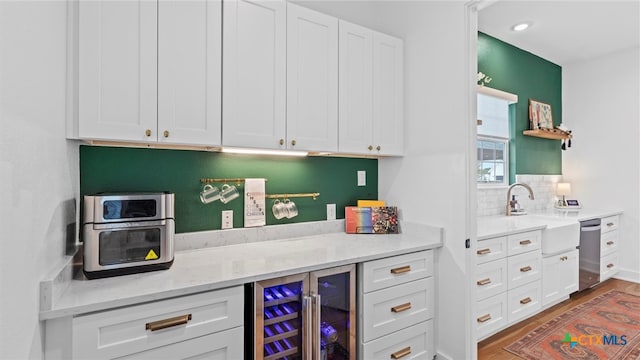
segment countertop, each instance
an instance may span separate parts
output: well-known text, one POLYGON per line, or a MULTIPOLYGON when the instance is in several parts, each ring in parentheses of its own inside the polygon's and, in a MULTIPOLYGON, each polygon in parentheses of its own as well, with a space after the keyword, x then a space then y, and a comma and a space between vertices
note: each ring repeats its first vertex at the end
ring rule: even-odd
POLYGON ((507 217, 503 215, 477 217, 477 240, 481 240, 489 238, 502 236, 510 234, 554 227, 596 218, 602 218, 620 214, 624 211, 617 209, 595 209, 563 210, 554 209, 545 212, 535 213, 530 213, 526 215, 512 216, 507 217))
MULTIPOLYGON (((41 295, 40 319, 44 320, 86 313, 234 286, 261 280, 372 260, 402 254, 436 248, 442 246, 442 228, 421 224, 407 223, 402 225, 402 234, 379 235, 349 234, 338 232, 295 237, 278 240, 260 241, 187 250, 177 251, 171 269, 95 280, 71 279, 55 285, 60 289, 47 292, 52 299, 41 295)), ((212 231, 209 237, 220 231, 212 231)), ((199 236, 205 237, 206 233, 199 236)))

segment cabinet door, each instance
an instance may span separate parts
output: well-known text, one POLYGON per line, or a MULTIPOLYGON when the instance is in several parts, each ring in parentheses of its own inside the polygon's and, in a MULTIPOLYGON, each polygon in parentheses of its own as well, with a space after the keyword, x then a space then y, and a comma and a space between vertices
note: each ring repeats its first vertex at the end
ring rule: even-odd
POLYGON ((543 258, 542 296, 542 303, 543 307, 553 304, 559 300, 563 299, 570 294, 578 290, 578 282, 579 278, 578 271, 578 250, 572 250, 567 252, 543 258))
POLYGON ((373 103, 373 91, 372 80, 373 70, 373 32, 369 29, 340 20, 339 25, 339 142, 338 147, 340 152, 344 153, 365 154, 374 154, 372 141, 373 103))
POLYGON ((133 359, 139 360, 144 359, 154 360, 157 359, 204 359, 229 360, 242 359, 244 355, 243 343, 244 331, 242 326, 234 329, 208 335, 185 341, 161 347, 119 358, 120 360, 133 359))
POLYGON ((79 39, 78 98, 79 104, 78 115, 79 119, 78 134, 80 138, 134 141, 156 141, 157 111, 157 3, 148 1, 139 0, 135 1, 79 1, 79 39))
POLYGON ((158 142, 201 145, 220 145, 221 131, 221 96, 222 4, 220 0, 174 1, 159 0, 158 13, 158 142))
POLYGON ((292 149, 336 152, 338 148, 338 19, 292 4, 287 4, 287 147, 292 149))
POLYGON ((286 104, 285 84, 286 70, 286 4, 284 0, 257 1, 239 0, 231 0, 223 2, 223 119, 222 142, 224 146, 232 146, 270 148, 285 148, 286 104))
POLYGON ((403 40, 376 32, 373 32, 373 126, 373 146, 376 153, 382 155, 402 155, 403 149, 403 40))

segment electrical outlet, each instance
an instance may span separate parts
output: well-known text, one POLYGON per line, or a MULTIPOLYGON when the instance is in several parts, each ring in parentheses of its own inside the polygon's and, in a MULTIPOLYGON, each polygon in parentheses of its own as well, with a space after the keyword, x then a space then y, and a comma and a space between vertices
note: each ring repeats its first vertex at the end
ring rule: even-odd
POLYGON ((366 186, 366 171, 357 171, 357 186, 366 186))
POLYGON ((335 220, 336 218, 336 204, 327 204, 326 206, 327 216, 327 220, 335 220))
POLYGON ((233 228, 233 210, 224 210, 223 212, 222 210, 222 215, 221 228, 224 229, 229 229, 233 228))

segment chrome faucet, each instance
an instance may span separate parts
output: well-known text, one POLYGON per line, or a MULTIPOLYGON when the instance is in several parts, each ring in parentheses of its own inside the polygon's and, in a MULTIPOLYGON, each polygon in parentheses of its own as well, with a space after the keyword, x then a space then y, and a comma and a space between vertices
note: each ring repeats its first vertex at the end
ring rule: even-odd
POLYGON ((511 216, 511 205, 510 207, 511 193, 512 189, 517 186, 521 186, 527 189, 529 193, 529 199, 534 200, 534 195, 532 190, 530 186, 524 183, 515 183, 509 187, 507 194, 506 215, 507 216, 511 216))

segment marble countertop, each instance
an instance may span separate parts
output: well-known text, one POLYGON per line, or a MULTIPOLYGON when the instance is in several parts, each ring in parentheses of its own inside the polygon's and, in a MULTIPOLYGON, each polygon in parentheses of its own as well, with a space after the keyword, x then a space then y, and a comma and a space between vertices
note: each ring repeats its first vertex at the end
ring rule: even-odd
POLYGON ((617 209, 598 209, 562 210, 553 209, 545 212, 533 213, 517 216, 506 216, 502 215, 477 217, 477 239, 480 240, 517 233, 561 226, 596 218, 602 218, 620 214, 624 211, 617 209))
MULTIPOLYGON (((402 234, 382 235, 349 234, 338 232, 287 238, 280 240, 257 241, 177 251, 172 267, 166 270, 94 280, 72 279, 58 283, 47 281, 45 286, 58 287, 41 296, 40 320, 44 320, 97 311, 239 285, 261 280, 355 263, 440 247, 442 243, 442 228, 408 223, 402 226, 402 234)), ((212 231, 208 236, 213 236, 221 231, 212 231)), ((199 238, 207 237, 206 233, 200 233, 199 238)))

